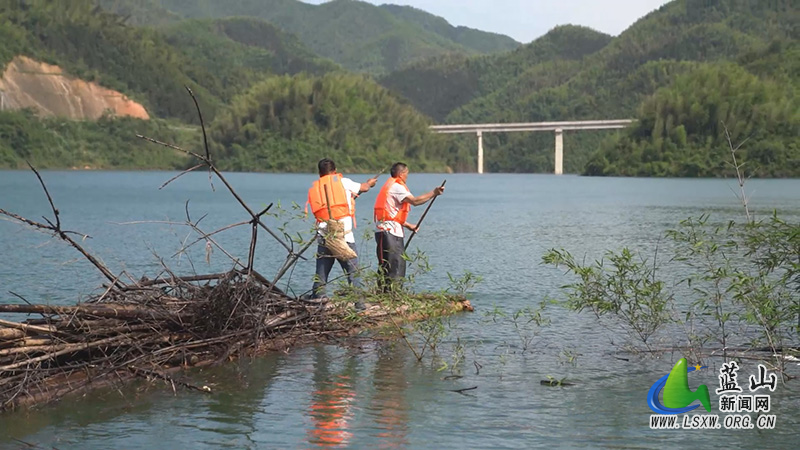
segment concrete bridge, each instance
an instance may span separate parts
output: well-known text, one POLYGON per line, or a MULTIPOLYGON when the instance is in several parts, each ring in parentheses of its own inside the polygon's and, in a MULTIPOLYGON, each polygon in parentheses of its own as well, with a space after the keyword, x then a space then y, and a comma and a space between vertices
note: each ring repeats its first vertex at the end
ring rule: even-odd
POLYGON ((555 131, 555 174, 559 175, 563 173, 563 131, 582 130, 618 129, 627 127, 635 121, 631 119, 616 120, 572 121, 550 122, 483 124, 434 125, 429 128, 435 132, 448 134, 459 133, 476 133, 478 140, 478 155, 477 172, 482 175, 484 162, 482 136, 484 132, 506 132, 529 131, 555 131))

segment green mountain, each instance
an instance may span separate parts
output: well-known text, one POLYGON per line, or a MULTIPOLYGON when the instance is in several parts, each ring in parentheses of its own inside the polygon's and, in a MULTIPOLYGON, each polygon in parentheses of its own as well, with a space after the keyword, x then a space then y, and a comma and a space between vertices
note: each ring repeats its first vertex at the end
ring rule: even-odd
POLYGON ((178 15, 162 7, 153 0, 97 0, 97 4, 105 10, 120 16, 125 23, 135 26, 160 26, 175 23, 183 19, 178 15))
POLYGON ((383 4, 378 7, 389 12, 398 19, 415 24, 426 30, 437 34, 478 52, 483 53, 493 53, 509 51, 519 46, 518 42, 509 37, 504 35, 486 32, 462 26, 454 27, 444 19, 414 7, 388 4, 383 4))
MULTIPOLYGON (((637 114, 637 123, 619 138, 606 142, 587 164, 584 172, 591 175, 667 176, 702 176, 735 175, 730 152, 724 150, 743 144, 737 155, 740 161, 746 161, 746 173, 757 176, 780 177, 797 177, 800 170, 800 90, 769 78, 760 78, 734 63, 700 63, 694 65, 668 85, 646 99, 637 114)), ((794 58, 800 57, 795 45, 794 58)))
POLYGON ((292 36, 261 20, 240 18, 209 20, 185 20, 156 28, 129 26, 129 18, 114 15, 95 5, 94 0, 75 0, 68 3, 45 0, 21 0, 0 7, 0 70, 15 57, 21 55, 60 66, 66 74, 116 90, 146 106, 152 120, 104 117, 96 121, 77 121, 62 117, 40 118, 32 111, 0 110, 0 167, 23 168, 25 159, 42 168, 86 167, 97 168, 182 168, 191 163, 183 154, 136 139, 138 133, 194 149, 201 144, 194 105, 183 87, 188 86, 196 93, 212 136, 216 159, 222 167, 243 170, 312 170, 315 162, 293 153, 296 149, 311 149, 319 154, 348 155, 339 159, 360 168, 375 170, 387 160, 403 157, 420 169, 444 167, 442 139, 428 131, 428 119, 392 96, 383 88, 364 77, 322 74, 342 71, 335 63, 318 57, 292 36), (261 117, 262 105, 270 105, 278 114, 261 117), (310 123, 304 112, 314 112, 310 123), (290 78, 299 71, 305 75, 290 78))
POLYGON ((181 16, 191 18, 215 18, 235 16, 244 16, 263 19, 298 36, 313 51, 338 63, 350 70, 378 74, 389 72, 418 59, 449 53, 473 54, 509 50, 520 45, 512 39, 501 35, 452 26, 442 19, 414 8, 385 6, 380 7, 359 1, 347 0, 336 0, 319 5, 312 5, 293 0, 151 0, 157 4, 181 16))
POLYGON ((175 24, 159 28, 167 43, 184 53, 190 60, 215 76, 205 82, 205 86, 213 86, 213 90, 218 93, 223 101, 227 103, 235 96, 266 77, 275 75, 294 74, 302 72, 319 75, 342 69, 330 60, 322 59, 304 46, 294 35, 287 33, 268 23, 261 20, 245 18, 225 19, 184 20, 175 24))
POLYGON ((460 55, 445 55, 418 62, 406 68, 394 72, 380 79, 381 84, 407 98, 420 110, 441 122, 455 109, 475 99, 487 96, 501 89, 514 79, 519 84, 523 78, 533 83, 559 85, 574 74, 572 61, 577 61, 605 47, 611 40, 611 36, 583 27, 567 25, 558 27, 533 42, 503 54, 472 57, 460 55), (554 72, 546 80, 542 78, 543 72, 554 72))
MULTIPOLYGON (((766 92, 782 91, 790 110, 800 110, 795 92, 798 78, 796 49, 800 19, 797 3, 790 0, 755 2, 743 0, 676 0, 645 16, 599 51, 579 61, 562 63, 551 61, 530 68, 499 89, 475 99, 448 114, 444 120, 451 123, 510 122, 635 118, 646 119, 652 115, 653 96, 661 89, 673 89, 685 98, 678 108, 693 104, 693 85, 700 90, 696 95, 710 95, 716 89, 713 102, 697 103, 709 117, 736 123, 742 129, 732 130, 736 137, 764 121, 754 120, 745 125, 714 108, 728 109, 723 86, 703 85, 689 81, 737 66, 752 76, 752 80, 732 83, 766 92)), ((671 129, 681 125, 684 116, 675 114, 668 129, 643 138, 643 128, 634 128, 622 133, 600 132, 574 132, 565 134, 565 171, 584 172, 591 158, 593 174, 718 175, 723 173, 710 153, 724 154, 718 127, 686 127, 686 151, 650 155, 642 140, 657 142, 657 134, 681 133, 671 129), (626 142, 639 142, 644 162, 657 170, 637 169, 643 162, 629 160, 637 151, 621 149, 619 141, 628 135, 626 142), (672 161, 691 153, 706 165, 703 171, 683 171, 683 161, 672 161), (594 155, 601 147, 616 150, 594 155)), ((553 165, 553 136, 548 133, 485 134, 484 139, 488 169, 492 171, 520 171, 551 172, 553 165)), ((755 172, 761 175, 800 175, 799 171, 786 162, 798 156, 795 149, 798 132, 790 115, 777 114, 772 118, 779 124, 768 130, 781 136, 755 135, 744 148, 757 152, 765 146, 779 145, 772 152, 781 157, 760 159, 766 164, 755 172), (777 169, 782 165, 796 169, 777 169)), ((755 111, 763 107, 779 112, 783 106, 770 104, 773 100, 754 96, 738 109, 755 111)), ((464 140, 460 148, 474 148, 475 142, 464 140)))
MULTIPOLYGON (((19 55, 62 67, 65 73, 118 91, 145 106, 153 120, 103 118, 95 122, 39 118, 31 111, 0 111, 0 167, 23 167, 25 158, 41 167, 178 168, 188 165, 187 158, 170 150, 155 148, 134 138, 138 132, 194 148, 199 144, 196 113, 183 85, 193 88, 203 109, 217 161, 225 169, 238 170, 310 171, 318 157, 330 155, 352 170, 376 170, 392 160, 404 159, 420 170, 475 170, 475 136, 441 136, 427 130, 432 118, 449 123, 503 122, 636 118, 637 124, 621 132, 568 132, 565 136, 565 171, 601 175, 717 176, 729 173, 726 127, 734 144, 747 140, 738 155, 748 161, 747 171, 758 176, 800 176, 800 28, 800 12, 795 0, 758 3, 747 0, 677 0, 647 15, 615 39, 582 27, 561 26, 529 45, 495 55, 466 55, 476 51, 453 39, 458 30, 414 9, 340 0, 316 7, 291 0, 235 0, 223 3, 206 0, 99 0, 101 8, 94 1, 17 0, 0 5, 0 68, 19 55), (365 76, 348 75, 332 61, 316 55, 307 40, 284 31, 301 24, 320 46, 356 57, 369 67, 391 67, 420 49, 419 42, 430 43, 431 57, 382 77, 380 85, 365 76), (258 18, 186 19, 181 17, 239 15, 255 12, 285 21, 278 27, 258 18), (462 53, 440 55, 444 46, 462 53), (124 11, 125 18, 106 10, 124 11), (156 27, 141 27, 151 19, 156 27), (408 98, 413 107, 392 92, 408 98)), ((553 163, 552 133, 484 134, 487 170, 497 172, 552 172, 553 163)))
POLYGON ((428 131, 429 121, 410 106, 400 102, 385 89, 373 81, 362 76, 339 73, 315 78, 304 75, 273 77, 258 84, 234 100, 229 108, 219 114, 211 129, 212 146, 222 168, 233 170, 311 171, 319 159, 327 156, 337 161, 337 165, 351 171, 374 171, 398 160, 412 161, 416 170, 445 170, 446 146, 442 137, 428 131))

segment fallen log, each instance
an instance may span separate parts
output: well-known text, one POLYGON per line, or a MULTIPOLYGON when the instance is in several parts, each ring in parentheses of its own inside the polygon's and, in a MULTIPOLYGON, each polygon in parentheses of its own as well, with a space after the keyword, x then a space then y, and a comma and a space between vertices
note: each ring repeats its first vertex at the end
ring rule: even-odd
MULTIPOLYGON (((55 330, 50 327, 43 327, 32 325, 7 321, 0 319, 0 325, 5 327, 20 330, 24 333, 31 334, 47 334, 51 333, 55 330)), ((7 306, 26 306, 24 305, 0 305, 0 307, 7 306)), ((2 311, 0 308, 0 312, 11 312, 9 311, 2 311)))
POLYGON ((0 328, 0 341, 15 340, 27 336, 24 330, 16 328, 0 328))
MULTIPOLYGON (((128 319, 150 319, 155 320, 175 318, 175 314, 165 311, 161 311, 150 308, 126 305, 117 305, 106 303, 101 304, 86 304, 74 306, 31 305, 25 304, 6 304, 0 305, 0 312, 5 313, 28 313, 49 314, 63 316, 81 315, 107 318, 128 319)), ((19 327, 21 324, 9 325, 13 322, 0 321, 0 325, 11 327, 19 327)))

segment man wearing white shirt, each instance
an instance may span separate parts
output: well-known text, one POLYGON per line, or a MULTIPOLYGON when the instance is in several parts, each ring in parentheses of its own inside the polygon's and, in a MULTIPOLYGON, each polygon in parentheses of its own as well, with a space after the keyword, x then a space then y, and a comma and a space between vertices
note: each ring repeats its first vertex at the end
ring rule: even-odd
MULTIPOLYGON (((332 219, 339 221, 344 226, 344 239, 355 254, 356 249, 353 231, 355 216, 355 210, 354 197, 368 190, 376 184, 377 178, 372 178, 363 183, 358 183, 337 173, 335 164, 332 160, 325 158, 318 162, 319 177, 309 190, 309 201, 314 215, 317 220, 318 238, 318 246, 316 260, 316 273, 312 291, 312 298, 324 298, 327 281, 335 259, 331 251, 325 245, 324 237, 327 226, 326 221, 332 219)), ((360 282, 358 274, 358 257, 344 261, 340 260, 340 264, 347 275, 348 281, 353 287, 360 287, 360 282)), ((356 308, 363 309, 363 304, 357 301, 356 308)))
POLYGON ((374 217, 376 224, 376 247, 379 265, 379 289, 387 293, 405 277, 406 262, 403 258, 404 248, 404 234, 403 227, 416 232, 417 226, 406 221, 411 207, 423 205, 435 197, 443 193, 445 187, 437 187, 433 190, 418 197, 412 195, 406 185, 406 181, 409 173, 407 165, 401 162, 396 162, 391 169, 391 178, 385 183, 377 197, 374 209, 374 217))

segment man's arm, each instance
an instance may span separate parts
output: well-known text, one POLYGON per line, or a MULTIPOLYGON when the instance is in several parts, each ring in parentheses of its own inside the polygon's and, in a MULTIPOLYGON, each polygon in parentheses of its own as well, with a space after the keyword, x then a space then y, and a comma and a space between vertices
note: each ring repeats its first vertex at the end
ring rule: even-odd
POLYGON ((444 187, 440 186, 433 190, 419 196, 407 195, 403 200, 404 203, 408 203, 414 206, 419 206, 424 204, 432 199, 437 196, 441 195, 444 191, 444 187))
POLYGON ((401 225, 409 230, 416 232, 418 228, 417 229, 417 225, 409 222, 406 222, 401 225))
POLYGON ((368 179, 366 182, 360 184, 360 186, 358 194, 365 193, 365 192, 369 191, 370 188, 375 186, 377 182, 377 178, 376 177, 368 179))

